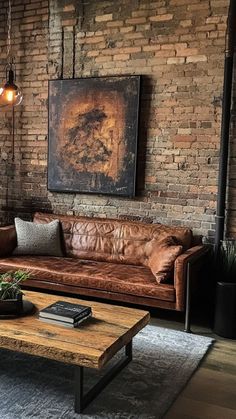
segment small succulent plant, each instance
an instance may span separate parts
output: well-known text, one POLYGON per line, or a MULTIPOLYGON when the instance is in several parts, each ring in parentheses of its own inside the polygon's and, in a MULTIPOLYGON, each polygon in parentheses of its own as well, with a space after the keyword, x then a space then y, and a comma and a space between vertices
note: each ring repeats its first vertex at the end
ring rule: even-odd
POLYGON ((2 274, 0 274, 0 301, 3 300, 13 300, 19 298, 23 293, 21 290, 20 285, 21 283, 29 278, 30 274, 29 272, 18 270, 13 272, 13 271, 2 274))

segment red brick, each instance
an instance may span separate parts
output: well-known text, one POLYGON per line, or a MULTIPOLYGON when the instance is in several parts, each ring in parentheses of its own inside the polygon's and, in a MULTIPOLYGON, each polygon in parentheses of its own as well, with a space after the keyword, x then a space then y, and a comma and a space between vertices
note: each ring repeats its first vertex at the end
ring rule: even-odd
POLYGON ((125 20, 127 21, 124 21, 128 24, 134 25, 141 24, 146 22, 146 18, 144 17, 139 17, 137 18, 130 18, 125 20))
POLYGON ((162 15, 153 16, 149 17, 149 18, 151 22, 157 22, 168 21, 173 19, 173 14, 164 14, 162 15))

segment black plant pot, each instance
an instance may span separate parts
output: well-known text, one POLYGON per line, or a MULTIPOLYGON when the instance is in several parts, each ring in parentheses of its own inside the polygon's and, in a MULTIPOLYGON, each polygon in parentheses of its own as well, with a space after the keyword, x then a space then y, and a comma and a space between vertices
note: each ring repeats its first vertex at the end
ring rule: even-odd
POLYGON ((215 317, 214 326, 214 332, 218 335, 223 337, 232 339, 236 339, 236 283, 231 283, 217 282, 216 293, 215 317))
POLYGON ((14 299, 0 300, 0 315, 17 315, 21 314, 23 307, 23 303, 22 296, 20 293, 17 299, 14 299))

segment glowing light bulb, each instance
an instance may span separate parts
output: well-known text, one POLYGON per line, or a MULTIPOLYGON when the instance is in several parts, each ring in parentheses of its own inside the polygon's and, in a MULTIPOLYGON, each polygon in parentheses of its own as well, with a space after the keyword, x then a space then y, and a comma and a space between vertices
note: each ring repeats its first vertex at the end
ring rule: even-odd
POLYGON ((14 92, 11 90, 7 90, 6 95, 6 99, 9 103, 13 102, 14 96, 14 92))

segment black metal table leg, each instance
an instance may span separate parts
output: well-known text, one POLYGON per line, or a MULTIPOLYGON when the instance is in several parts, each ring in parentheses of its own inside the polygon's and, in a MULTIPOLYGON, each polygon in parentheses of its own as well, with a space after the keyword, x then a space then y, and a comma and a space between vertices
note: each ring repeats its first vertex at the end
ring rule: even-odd
POLYGON ((185 326, 184 331, 188 333, 191 333, 190 324, 190 314, 191 294, 190 274, 190 271, 191 267, 189 262, 187 265, 187 272, 186 291, 186 301, 185 322, 185 326))
POLYGON ((125 347, 125 356, 121 359, 113 366, 107 371, 105 375, 101 377, 99 381, 84 395, 83 387, 84 377, 84 368, 80 366, 75 367, 75 413, 81 413, 84 409, 94 398, 100 394, 100 393, 118 374, 132 359, 132 339, 125 347))
POLYGON ((75 368, 75 412, 77 413, 81 413, 83 409, 83 386, 84 372, 84 368, 80 366, 79 366, 75 368))

